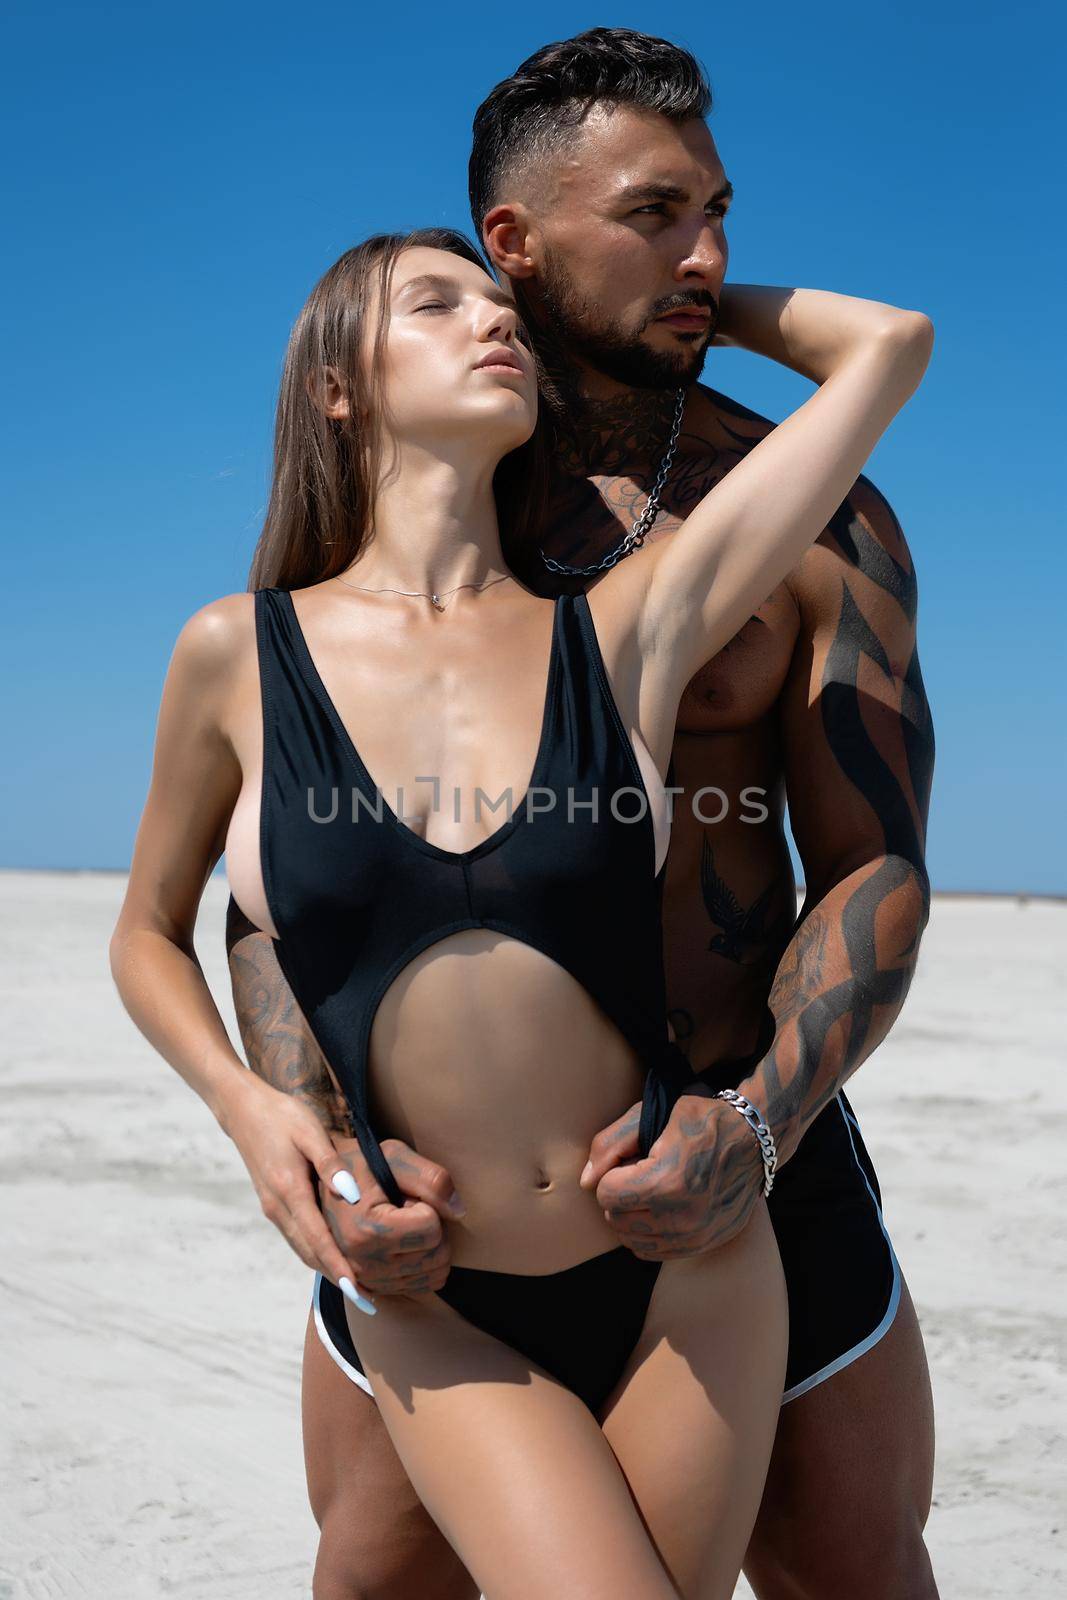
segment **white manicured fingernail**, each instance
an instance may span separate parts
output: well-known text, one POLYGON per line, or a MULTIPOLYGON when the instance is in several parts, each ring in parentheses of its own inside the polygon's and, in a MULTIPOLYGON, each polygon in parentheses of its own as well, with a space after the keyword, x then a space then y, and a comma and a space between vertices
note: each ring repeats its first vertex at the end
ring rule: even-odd
POLYGON ((356 1204, 360 1199, 360 1190, 352 1174, 345 1169, 338 1169, 332 1176, 330 1183, 334 1192, 349 1203, 356 1204))
POLYGON ((376 1307, 374 1303, 359 1294, 351 1280, 346 1277, 341 1277, 338 1282, 343 1294, 362 1311, 369 1315, 376 1315, 376 1307))

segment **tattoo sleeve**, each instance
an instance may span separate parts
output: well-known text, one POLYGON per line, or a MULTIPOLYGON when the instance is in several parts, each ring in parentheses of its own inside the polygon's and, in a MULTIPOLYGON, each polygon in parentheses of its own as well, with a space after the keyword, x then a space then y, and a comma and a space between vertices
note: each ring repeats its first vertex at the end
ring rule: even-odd
POLYGON ((887 1033, 907 996, 929 910, 929 884, 923 856, 934 755, 934 736, 915 645, 916 583, 910 556, 894 514, 869 481, 861 477, 822 537, 792 577, 803 623, 782 705, 782 727, 791 825, 805 870, 806 901, 779 966, 768 1001, 776 1026, 774 1042, 744 1089, 760 1106, 775 1133, 781 1160, 789 1159, 807 1127, 887 1033))
POLYGON ((227 908, 226 939, 231 985, 239 1031, 251 1070, 274 1088, 303 1100, 330 1132, 352 1136, 346 1103, 277 963, 270 938, 245 919, 231 895, 227 908))

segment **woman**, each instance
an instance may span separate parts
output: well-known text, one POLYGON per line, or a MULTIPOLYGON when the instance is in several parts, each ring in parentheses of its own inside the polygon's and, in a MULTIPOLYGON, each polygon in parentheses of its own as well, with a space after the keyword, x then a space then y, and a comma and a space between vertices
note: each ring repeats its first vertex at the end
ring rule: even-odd
POLYGON ((731 1594, 757 1510, 777 1419, 787 1342, 783 1277, 764 1200, 740 1234, 711 1255, 665 1259, 656 1241, 641 1255, 624 1248, 580 1179, 592 1135, 641 1099, 640 1155, 647 1156, 691 1073, 667 1037, 658 911, 669 819, 664 780, 681 690, 795 564, 843 499, 881 433, 920 380, 931 350, 931 324, 920 314, 816 291, 724 291, 718 342, 743 341, 745 296, 781 296, 776 354, 820 383, 817 392, 714 487, 677 532, 609 569, 585 594, 544 600, 516 575, 537 516, 538 394, 535 367, 510 302, 460 235, 429 229, 403 238, 379 236, 345 255, 318 284, 293 331, 282 387, 272 502, 249 593, 207 604, 181 629, 163 694, 153 778, 112 949, 113 974, 134 1021, 213 1109, 261 1188, 288 1138, 329 1178, 342 1164, 287 1098, 240 1069, 193 955, 192 933, 203 884, 225 846, 232 893, 252 923, 271 934, 282 969, 333 1073, 373 1176, 396 1207, 405 1199, 380 1141, 390 1135, 440 1163, 466 1202, 435 1258, 413 1234, 412 1271, 349 1289, 348 1327, 409 1478, 489 1600, 561 1593, 707 1599, 731 1594))

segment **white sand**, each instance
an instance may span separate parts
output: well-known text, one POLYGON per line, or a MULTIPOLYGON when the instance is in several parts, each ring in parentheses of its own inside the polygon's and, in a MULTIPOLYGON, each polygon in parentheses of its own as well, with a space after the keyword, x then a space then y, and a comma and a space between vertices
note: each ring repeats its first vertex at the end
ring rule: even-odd
MULTIPOLYGON (((3 1012, 3 1250, 0 1311, 6 1382, 0 1528, 0 1600, 159 1600, 305 1600, 318 1536, 306 1502, 300 1432, 298 1381, 311 1276, 262 1215, 240 1157, 199 1101, 141 1038, 121 1008, 108 971, 106 944, 125 888, 121 874, 0 873, 3 1012)), ((938 899, 908 1005, 890 1040, 848 1085, 883 1186, 887 1222, 923 1321, 939 1419, 935 1502, 927 1534, 944 1600, 1041 1599, 1065 1592, 1067 1515, 1064 1246, 1067 1197, 1066 905, 1002 900, 938 899)), ((224 882, 211 881, 201 915, 197 949, 234 1038, 223 947, 224 882)))

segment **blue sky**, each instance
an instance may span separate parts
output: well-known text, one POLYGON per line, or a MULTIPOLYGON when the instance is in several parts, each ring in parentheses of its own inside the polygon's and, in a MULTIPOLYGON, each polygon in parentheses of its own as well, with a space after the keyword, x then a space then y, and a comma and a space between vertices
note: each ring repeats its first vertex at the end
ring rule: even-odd
MULTIPOLYGON (((188 615, 212 597, 242 588, 265 505, 275 390, 289 327, 313 282, 341 251, 372 230, 436 222, 470 228, 464 183, 471 114, 486 90, 540 44, 599 24, 640 28, 688 45, 708 69, 716 99, 710 123, 737 195, 730 225, 731 279, 832 288, 927 310, 938 329, 932 368, 866 468, 898 512, 920 572, 920 650, 939 740, 928 857, 935 888, 1067 893, 1064 811, 1064 515, 1054 460, 1063 456, 1063 201, 1054 118, 1061 103, 1063 27, 1050 5, 824 4, 580 6, 409 5, 385 8, 222 4, 10 8, 0 116, 13 171, 5 203, 4 304, 9 316, 4 394, 6 600, 2 663, 9 701, 0 866, 125 869, 146 790, 160 689, 174 638, 188 615)), ((805 381, 745 352, 712 351, 705 379, 777 419, 811 392, 805 381)))

